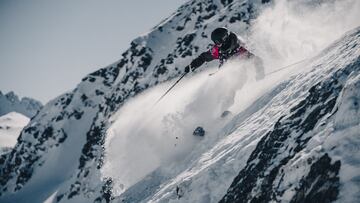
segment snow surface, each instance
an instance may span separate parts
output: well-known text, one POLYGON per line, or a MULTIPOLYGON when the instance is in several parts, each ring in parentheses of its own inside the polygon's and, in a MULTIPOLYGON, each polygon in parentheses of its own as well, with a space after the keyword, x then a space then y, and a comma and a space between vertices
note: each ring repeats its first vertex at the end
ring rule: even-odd
POLYGON ((15 146, 18 137, 23 128, 29 123, 30 119, 27 117, 19 113, 13 112, 7 114, 0 117, 0 154, 1 154, 8 151, 15 146))
POLYGON ((236 115, 249 106, 262 95, 283 80, 282 74, 275 74, 257 83, 254 78, 253 65, 251 61, 232 61, 223 66, 219 72, 212 76, 208 75, 217 69, 211 68, 200 73, 186 78, 161 101, 154 107, 154 103, 175 81, 170 81, 157 86, 130 100, 110 119, 113 123, 108 132, 107 143, 107 160, 102 172, 120 182, 116 191, 119 194, 157 168, 166 165, 171 167, 165 171, 176 171, 184 169, 176 163, 186 159, 191 161, 211 147, 224 136, 224 127, 232 119, 231 115, 221 119, 222 112, 230 109, 233 115, 236 115), (205 139, 192 136, 193 131, 198 126, 203 126, 206 131, 205 139))

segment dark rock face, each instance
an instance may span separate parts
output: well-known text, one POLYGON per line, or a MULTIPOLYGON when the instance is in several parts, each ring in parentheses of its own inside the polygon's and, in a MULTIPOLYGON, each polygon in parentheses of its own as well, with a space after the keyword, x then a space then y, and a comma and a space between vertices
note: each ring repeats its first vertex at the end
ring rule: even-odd
MULTIPOLYGON (((280 169, 285 165, 299 152, 304 149, 311 138, 311 132, 321 119, 322 120, 332 116, 332 112, 337 110, 334 107, 339 94, 343 88, 347 78, 352 72, 360 70, 360 59, 342 69, 337 71, 330 77, 312 87, 309 91, 307 97, 291 109, 289 115, 282 116, 276 123, 273 129, 260 140, 257 146, 248 159, 246 167, 240 171, 238 175, 233 181, 225 196, 219 202, 263 202, 278 201, 277 196, 285 191, 279 191, 274 184, 275 179, 282 176, 284 172, 280 169)), ((311 165, 311 169, 307 177, 301 181, 301 187, 297 189, 291 202, 329 202, 336 199, 339 189, 339 178, 337 177, 341 165, 339 160, 330 165, 330 159, 326 153, 317 161, 311 165), (318 178, 325 178, 321 180, 318 178), (309 185, 312 185, 311 189, 309 185)))
POLYGON ((319 160, 312 165, 309 173, 307 177, 306 177, 300 181, 300 188, 296 188, 296 195, 292 198, 291 203, 301 202, 322 202, 326 203, 331 202, 336 200, 339 192, 339 178, 338 176, 341 164, 339 160, 332 164, 331 163, 331 159, 328 154, 324 154, 319 160))

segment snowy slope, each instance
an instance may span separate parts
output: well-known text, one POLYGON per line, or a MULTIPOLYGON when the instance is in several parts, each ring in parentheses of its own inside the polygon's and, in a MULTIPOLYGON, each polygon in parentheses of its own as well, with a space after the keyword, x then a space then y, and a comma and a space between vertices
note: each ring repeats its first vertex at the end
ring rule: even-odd
POLYGON ((20 100, 18 96, 13 92, 8 92, 7 94, 3 94, 0 90, 0 116, 2 116, 8 113, 13 112, 17 112, 22 114, 30 118, 34 116, 42 107, 43 105, 38 101, 31 98, 25 97, 20 100))
MULTIPOLYGON (((359 109, 360 27, 349 33, 306 64, 299 67, 302 71, 279 83, 273 78, 268 78, 257 85, 276 84, 272 88, 246 108, 229 120, 216 120, 217 124, 224 121, 225 125, 211 129, 210 126, 214 125, 209 117, 202 117, 202 122, 209 126, 204 129, 210 129, 205 139, 199 140, 191 136, 191 131, 187 131, 186 121, 182 120, 196 117, 197 112, 186 112, 179 102, 175 112, 169 106, 162 106, 168 114, 164 116, 151 112, 138 112, 141 123, 131 120, 128 125, 120 116, 129 117, 129 112, 136 112, 133 107, 143 106, 150 101, 150 93, 132 101, 119 114, 117 121, 109 131, 111 135, 108 148, 109 164, 103 171, 115 178, 116 190, 120 195, 114 202, 219 202, 267 202, 272 201, 290 202, 313 201, 317 202, 332 201, 339 198, 339 202, 359 202, 357 195, 360 185, 355 181, 360 177, 358 147, 359 109), (159 116, 163 118, 175 117, 176 122, 168 121, 172 125, 171 132, 155 127, 159 116), (155 169, 148 176, 140 169, 155 169), (159 142, 167 143, 169 147, 165 148, 159 142), (138 182, 128 189, 127 184, 132 184, 138 182), (139 176, 140 181, 132 181, 139 176), (145 124, 148 118, 152 123, 145 124), (174 152, 179 157, 174 159, 174 152), (124 159, 120 154, 127 154, 124 159), (121 146, 122 142, 129 146, 121 146), (169 144, 176 142, 177 146, 169 144), (115 136, 122 136, 117 140, 115 136), (169 156, 173 162, 168 161, 169 156), (153 131, 152 127, 159 131, 153 131), (127 129, 121 125, 126 125, 127 129)), ((246 83, 238 92, 243 98, 247 93, 244 89, 248 88, 246 83)), ((216 107, 196 97, 194 102, 201 102, 208 107, 216 107)), ((184 94, 179 90, 173 93, 183 99, 184 94)), ((202 86, 209 88, 209 83, 202 86)), ((162 124, 165 129, 168 124, 162 124)), ((223 80, 223 76, 216 75, 223 80)))
POLYGON ((2 154, 8 152, 12 148, 15 146, 17 139, 20 134, 21 130, 28 124, 30 119, 27 117, 21 114, 14 112, 12 112, 0 117, 0 154, 2 154))
MULTIPOLYGON (((148 33, 135 39, 119 61, 86 76, 75 89, 49 102, 30 122, 21 133, 17 144, 10 153, 0 157, 0 202, 140 202, 207 202, 245 200, 257 197, 262 200, 301 201, 328 191, 340 198, 355 198, 358 188, 356 150, 349 152, 345 142, 353 143, 356 148, 357 108, 353 101, 357 101, 359 46, 359 29, 353 30, 343 37, 339 37, 346 31, 359 25, 358 1, 281 1, 275 4, 269 1, 251 0, 193 0, 184 5, 148 33), (255 82, 251 61, 230 62, 214 76, 207 77, 216 67, 216 62, 210 63, 199 72, 189 76, 158 106, 152 108, 152 104, 169 86, 187 64, 208 46, 210 33, 215 27, 225 26, 249 39, 249 47, 265 60, 267 72, 306 57, 306 62, 285 71, 270 75, 263 81, 255 82), (203 125, 208 132, 204 139, 195 138, 191 134, 196 125, 203 125), (233 113, 230 117, 220 118, 221 113, 229 108, 233 113), (345 136, 343 142, 337 139, 337 132, 345 136), (329 170, 318 170, 323 166, 329 166, 329 170), (352 115, 353 119, 346 119, 344 115, 352 115), (252 176, 252 166, 258 171, 252 176), (339 148, 333 147, 334 143, 340 143, 339 148), (248 186, 246 191, 242 190, 244 184, 248 186), (318 186, 309 188, 308 183, 318 186)), ((335 197, 327 194, 331 201, 335 197)))

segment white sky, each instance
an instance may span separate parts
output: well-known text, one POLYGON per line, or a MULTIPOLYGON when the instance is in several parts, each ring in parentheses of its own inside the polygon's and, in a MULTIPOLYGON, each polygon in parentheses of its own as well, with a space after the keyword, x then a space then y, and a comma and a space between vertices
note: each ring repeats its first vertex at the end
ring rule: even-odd
POLYGON ((121 54, 128 48, 131 41, 138 36, 149 31, 153 27, 176 10, 180 6, 189 0, 108 0, 104 1, 86 0, 33 0, 29 1, 15 0, 0 0, 0 90, 4 93, 12 90, 20 96, 28 96, 39 100, 44 103, 53 98, 75 87, 86 74, 112 63, 121 58, 121 54))

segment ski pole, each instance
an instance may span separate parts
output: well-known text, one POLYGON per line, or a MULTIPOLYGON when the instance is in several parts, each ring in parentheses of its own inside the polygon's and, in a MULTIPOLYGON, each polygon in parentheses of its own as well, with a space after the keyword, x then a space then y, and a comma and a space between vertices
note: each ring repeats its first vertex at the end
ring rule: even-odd
POLYGON ((299 64, 307 60, 308 59, 310 58, 306 58, 304 59, 303 59, 292 64, 288 65, 287 65, 276 70, 268 73, 264 75, 267 76, 280 71, 288 68, 297 64, 299 64))
POLYGON ((156 102, 153 106, 155 106, 159 101, 160 103, 160 100, 168 94, 171 90, 172 89, 176 86, 177 82, 178 84, 179 82, 187 73, 186 71, 185 73, 183 73, 181 77, 166 91, 156 102))

